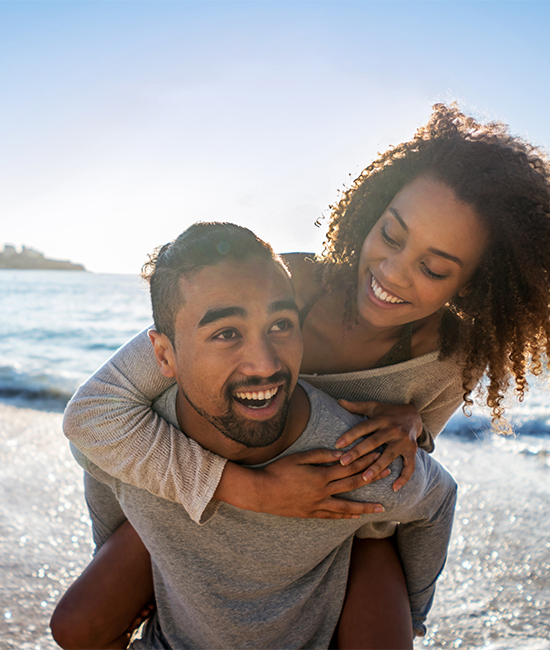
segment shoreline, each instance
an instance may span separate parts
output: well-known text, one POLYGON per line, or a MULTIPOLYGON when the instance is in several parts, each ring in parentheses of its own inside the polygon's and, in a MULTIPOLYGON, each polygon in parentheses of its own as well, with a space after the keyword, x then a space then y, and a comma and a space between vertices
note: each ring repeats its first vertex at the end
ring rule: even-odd
MULTIPOLYGON (((548 650, 550 633, 550 523, 545 515, 550 498, 549 461, 544 454, 522 453, 517 440, 496 441, 490 437, 480 440, 443 433, 437 441, 435 456, 449 468, 459 484, 459 502, 447 565, 439 581, 434 606, 428 621, 428 636, 415 640, 415 648, 483 648, 491 650, 548 650)), ((92 549, 91 531, 84 502, 81 470, 74 460, 61 429, 62 413, 15 404, 10 400, 0 404, 0 650, 54 650, 58 647, 49 634, 48 622, 56 602, 89 561, 92 549)))
POLYGON ((50 635, 48 624, 56 602, 89 561, 91 552, 91 532, 84 501, 81 471, 74 460, 61 430, 62 414, 28 408, 0 401, 0 648, 14 650, 53 650, 59 648, 50 635))

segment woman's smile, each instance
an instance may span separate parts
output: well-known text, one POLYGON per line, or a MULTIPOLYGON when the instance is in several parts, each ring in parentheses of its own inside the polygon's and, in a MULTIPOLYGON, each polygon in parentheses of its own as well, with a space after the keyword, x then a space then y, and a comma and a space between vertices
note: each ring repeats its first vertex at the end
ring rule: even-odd
POLYGON ((371 272, 371 278, 370 285, 371 291, 368 295, 371 300, 374 298, 377 302, 383 303, 384 306, 389 306, 402 305, 408 303, 406 301, 396 295, 380 283, 371 272))
POLYGON ((419 177, 399 191, 365 239, 361 252, 359 264, 357 305, 360 318, 374 327, 393 327, 425 318, 437 312, 455 295, 467 291, 468 283, 478 265, 486 245, 487 233, 470 206, 458 200, 454 192, 441 182, 429 177, 419 177))

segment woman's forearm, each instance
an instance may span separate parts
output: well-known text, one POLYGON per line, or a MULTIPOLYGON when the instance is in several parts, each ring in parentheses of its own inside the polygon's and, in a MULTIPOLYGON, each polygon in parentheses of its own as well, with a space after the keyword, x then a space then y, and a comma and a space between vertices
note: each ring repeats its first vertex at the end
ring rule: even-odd
POLYGON ((204 522, 204 511, 210 502, 223 470, 226 460, 206 450, 152 411, 152 401, 174 383, 164 378, 159 371, 147 333, 143 331, 122 348, 79 389, 67 407, 64 419, 64 433, 94 464, 109 474, 125 482, 149 491, 157 496, 181 503, 194 521, 204 522))
POLYGON ((257 512, 261 512, 262 495, 261 497, 262 471, 245 467, 232 462, 227 462, 216 489, 213 496, 217 500, 222 501, 241 509, 250 510, 257 512))

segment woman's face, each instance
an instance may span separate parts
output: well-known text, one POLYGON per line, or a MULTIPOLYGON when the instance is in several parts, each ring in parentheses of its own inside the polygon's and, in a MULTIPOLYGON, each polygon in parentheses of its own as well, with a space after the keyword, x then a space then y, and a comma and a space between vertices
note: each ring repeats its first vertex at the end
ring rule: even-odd
POLYGON ((487 244, 487 233, 470 206, 458 201, 453 191, 444 184, 428 177, 420 177, 406 186, 396 195, 364 241, 360 256, 357 304, 360 317, 372 325, 379 327, 391 327, 422 319, 436 312, 456 294, 466 295, 468 283, 479 263, 487 244))

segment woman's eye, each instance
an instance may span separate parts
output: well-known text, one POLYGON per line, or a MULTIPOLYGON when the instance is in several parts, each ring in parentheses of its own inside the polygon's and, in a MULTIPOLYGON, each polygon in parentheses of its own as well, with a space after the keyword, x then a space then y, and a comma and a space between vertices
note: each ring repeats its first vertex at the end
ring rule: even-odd
POLYGON ((389 245, 393 247, 399 246, 398 245, 398 243, 388 235, 386 228, 386 225, 385 225, 381 227, 381 235, 383 240, 389 245))
POLYGON ((429 269, 429 267, 424 264, 423 263, 422 267, 426 275, 431 278, 434 279, 438 280, 442 280, 449 276, 443 275, 435 273, 429 269))

